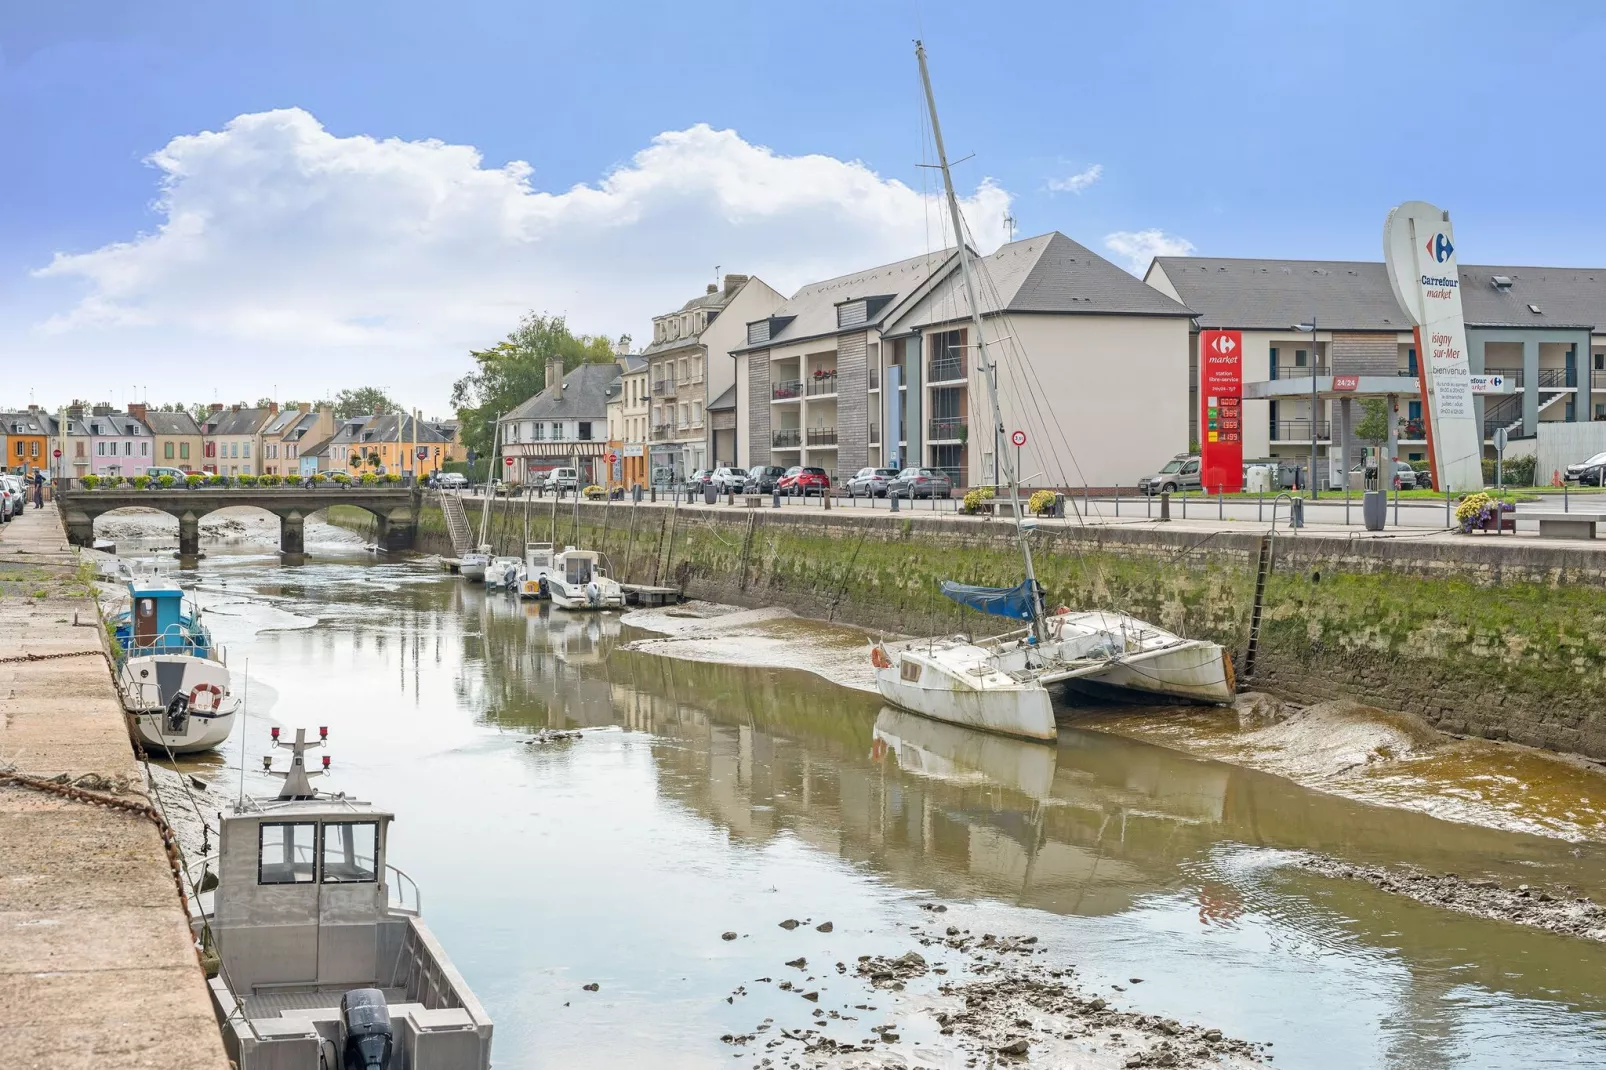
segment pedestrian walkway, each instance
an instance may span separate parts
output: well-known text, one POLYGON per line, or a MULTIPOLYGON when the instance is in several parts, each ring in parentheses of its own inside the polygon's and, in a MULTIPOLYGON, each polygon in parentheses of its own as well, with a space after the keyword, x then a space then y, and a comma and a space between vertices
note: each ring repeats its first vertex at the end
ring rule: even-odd
MULTIPOLYGON (((67 798, 0 780, 0 1064, 8 1070, 228 1068, 172 872, 156 824, 134 812, 67 798)), ((38 511, 30 505, 24 514, 0 528, 0 768, 43 779, 59 777, 138 807, 150 803, 104 655, 95 607, 78 575, 79 556, 69 547, 53 503, 38 511)))

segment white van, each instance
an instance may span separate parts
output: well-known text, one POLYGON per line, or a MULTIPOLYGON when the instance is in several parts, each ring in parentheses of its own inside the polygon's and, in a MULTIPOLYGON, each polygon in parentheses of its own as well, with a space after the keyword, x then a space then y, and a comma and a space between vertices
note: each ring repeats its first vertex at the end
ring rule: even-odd
POLYGON ((577 469, 570 467, 561 467, 553 469, 549 472, 544 486, 549 489, 566 490, 576 490, 580 487, 577 469))

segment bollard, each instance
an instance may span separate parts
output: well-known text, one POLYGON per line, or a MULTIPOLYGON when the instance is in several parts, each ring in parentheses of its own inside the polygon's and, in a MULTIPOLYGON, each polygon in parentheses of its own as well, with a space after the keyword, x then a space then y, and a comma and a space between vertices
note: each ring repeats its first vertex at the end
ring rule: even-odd
POLYGON ((1564 513, 1570 511, 1569 500, 1569 493, 1568 486, 1564 481, 1563 484, 1564 513))
POLYGON ((1160 521, 1170 521, 1170 492, 1161 492, 1160 496, 1160 521))
POLYGON ((1263 522, 1264 490, 1263 485, 1258 492, 1257 505, 1257 522, 1263 522))
POLYGON ((1400 522, 1399 517, 1399 513, 1400 487, 1397 481, 1394 487, 1394 526, 1398 527, 1400 522))
POLYGON ((1218 483, 1218 521, 1224 520, 1224 486, 1218 483))
POLYGON ((1153 493, 1146 491, 1142 491, 1145 500, 1146 512, 1146 517, 1152 519, 1153 493))
POLYGON ((1114 512, 1117 519, 1120 515, 1120 511, 1121 489, 1117 483, 1115 490, 1114 512))
POLYGON ((821 496, 823 509, 829 511, 831 507, 831 494, 827 491, 822 491, 821 496))
POLYGON ((650 501, 655 504, 657 500, 657 486, 655 485, 650 488, 650 501))
POLYGON ((727 505, 734 506, 734 499, 735 495, 733 490, 728 484, 726 489, 727 497, 727 505))
POLYGON ((1304 526, 1304 498, 1292 498, 1290 504, 1290 527, 1294 529, 1300 528, 1304 526))
POLYGON ((889 493, 888 496, 890 511, 896 513, 899 509, 899 496, 894 493, 889 493))
POLYGON ((781 496, 778 486, 772 489, 772 506, 777 509, 781 508, 781 496))
POLYGON ((1453 527, 1452 520, 1451 500, 1450 493, 1447 489, 1445 492, 1445 502, 1446 516, 1445 525, 1447 529, 1453 527))
POLYGON ((1345 527, 1350 526, 1351 522, 1351 518, 1350 507, 1351 503, 1350 496, 1350 488, 1346 479, 1345 492, 1345 527))
POLYGON ((1182 492, 1180 495, 1182 505, 1181 506, 1181 518, 1186 520, 1186 513, 1187 497, 1186 492, 1182 492))
POLYGON ((1084 482, 1084 501, 1082 513, 1084 521, 1089 516, 1089 494, 1088 485, 1084 482))

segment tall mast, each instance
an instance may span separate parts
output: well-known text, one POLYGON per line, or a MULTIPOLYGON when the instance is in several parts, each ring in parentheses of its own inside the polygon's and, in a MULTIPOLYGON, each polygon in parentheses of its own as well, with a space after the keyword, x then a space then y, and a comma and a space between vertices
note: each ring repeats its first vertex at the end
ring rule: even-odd
POLYGON ((494 427, 491 455, 489 459, 487 478, 484 487, 485 498, 482 510, 482 521, 480 533, 480 547, 486 546, 486 542, 491 498, 493 494, 501 459, 498 453, 498 446, 502 414, 499 414, 494 427))
MULTIPOLYGON (((988 364, 981 311, 976 288, 970 250, 966 244, 964 227, 948 164, 923 44, 917 40, 916 53, 932 126, 932 131, 944 183, 946 198, 957 244, 962 277, 969 303, 979 362, 975 365, 987 387, 995 429, 1003 425, 1003 419, 996 384, 987 372, 988 364)), ((1033 633, 1040 644, 1044 639, 1042 609, 1031 552, 1025 529, 1021 526, 1021 507, 1017 473, 1006 450, 1001 449, 995 433, 995 447, 1009 491, 1018 545, 1022 556, 1031 599, 1033 633)))

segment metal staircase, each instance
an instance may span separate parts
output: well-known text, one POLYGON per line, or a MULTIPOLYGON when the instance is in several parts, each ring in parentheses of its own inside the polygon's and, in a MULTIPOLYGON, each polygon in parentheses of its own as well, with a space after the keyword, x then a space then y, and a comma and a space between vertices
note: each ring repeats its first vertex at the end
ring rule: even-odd
POLYGON ((474 549, 474 532, 467 519, 460 495, 456 493, 443 491, 439 495, 441 507, 445 520, 448 534, 455 554, 460 558, 474 549))

